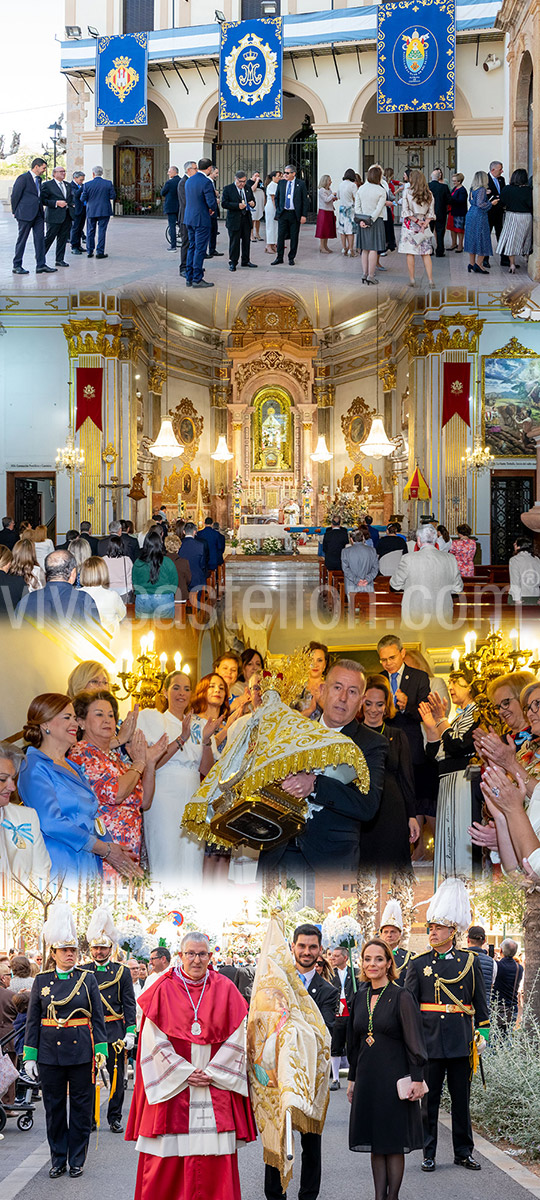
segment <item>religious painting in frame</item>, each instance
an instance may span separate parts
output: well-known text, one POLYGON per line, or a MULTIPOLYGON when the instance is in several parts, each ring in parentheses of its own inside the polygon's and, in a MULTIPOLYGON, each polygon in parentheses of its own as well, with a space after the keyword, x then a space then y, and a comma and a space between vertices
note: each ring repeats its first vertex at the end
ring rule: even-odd
POLYGON ((359 447, 367 438, 370 430, 374 414, 362 397, 356 397, 345 414, 341 418, 341 424, 347 452, 355 464, 362 456, 359 447))
POLYGON ((178 406, 169 412, 172 420, 173 430, 178 441, 185 449, 181 460, 187 464, 191 463, 198 452, 200 440, 204 425, 204 419, 198 414, 191 401, 187 398, 183 398, 178 406))
POLYGON ((154 190, 154 152, 153 148, 145 148, 138 151, 139 185, 140 200, 142 205, 151 204, 153 200, 154 190))
POLYGON ((482 387, 483 435, 485 443, 495 457, 536 457, 536 447, 530 431, 540 423, 540 354, 521 345, 514 336, 505 347, 482 358, 482 387))
POLYGON ((280 471, 293 469, 293 452, 291 398, 286 390, 276 385, 259 389, 253 400, 252 435, 253 471, 280 471))

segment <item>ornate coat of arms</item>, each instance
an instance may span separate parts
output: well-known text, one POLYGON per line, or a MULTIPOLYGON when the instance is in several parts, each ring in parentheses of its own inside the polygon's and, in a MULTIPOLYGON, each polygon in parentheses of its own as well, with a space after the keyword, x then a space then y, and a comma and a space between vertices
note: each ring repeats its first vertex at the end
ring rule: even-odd
POLYGON ((122 56, 114 59, 114 66, 109 72, 106 77, 105 82, 121 103, 122 103, 139 81, 139 75, 135 69, 130 65, 131 61, 129 57, 122 56))

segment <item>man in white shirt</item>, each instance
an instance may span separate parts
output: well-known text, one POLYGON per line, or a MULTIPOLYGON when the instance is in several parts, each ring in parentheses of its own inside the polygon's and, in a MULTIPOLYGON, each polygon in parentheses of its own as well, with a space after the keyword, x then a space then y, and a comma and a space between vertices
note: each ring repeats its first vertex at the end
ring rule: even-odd
POLYGON ((514 543, 514 554, 509 561, 510 591, 509 598, 515 605, 540 596, 540 559, 532 554, 532 541, 526 537, 518 537, 514 543))
POLYGON ((396 569, 390 578, 390 589, 403 592, 402 617, 405 624, 418 628, 424 628, 434 616, 438 622, 449 627, 453 617, 453 595, 463 591, 463 581, 454 555, 441 553, 436 547, 437 531, 432 525, 418 528, 416 536, 418 552, 403 555, 396 569))

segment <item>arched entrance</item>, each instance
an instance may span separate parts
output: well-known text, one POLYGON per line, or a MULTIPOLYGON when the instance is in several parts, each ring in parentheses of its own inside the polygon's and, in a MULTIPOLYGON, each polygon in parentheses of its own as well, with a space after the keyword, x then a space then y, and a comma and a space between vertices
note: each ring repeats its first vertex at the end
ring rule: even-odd
POLYGON ((313 129, 314 111, 304 98, 284 90, 284 121, 242 121, 239 126, 233 122, 218 123, 216 104, 214 119, 215 136, 214 145, 214 160, 219 169, 220 186, 233 181, 235 171, 244 170, 250 179, 255 171, 259 172, 264 183, 268 174, 277 169, 282 169, 289 161, 294 164, 307 185, 310 203, 310 219, 315 219, 317 203, 317 138, 313 129))
POLYGON ((159 107, 150 100, 148 107, 148 125, 144 127, 144 136, 138 136, 142 131, 120 131, 115 146, 114 171, 114 182, 117 198, 117 204, 121 206, 121 215, 136 215, 145 216, 161 213, 161 188, 166 180, 169 163, 169 145, 164 132, 165 118, 159 107))
POLYGON ((423 113, 377 114, 376 95, 372 95, 366 105, 361 118, 364 124, 362 139, 362 166, 364 177, 372 163, 380 163, 384 168, 391 167, 395 178, 401 180, 405 167, 412 167, 420 170, 429 178, 432 171, 439 166, 447 180, 456 169, 456 138, 452 123, 453 112, 448 111, 423 113))
POLYGON ((514 162, 517 168, 525 166, 530 177, 533 172, 533 62, 529 51, 525 51, 521 59, 517 76, 515 100, 514 133, 514 162))

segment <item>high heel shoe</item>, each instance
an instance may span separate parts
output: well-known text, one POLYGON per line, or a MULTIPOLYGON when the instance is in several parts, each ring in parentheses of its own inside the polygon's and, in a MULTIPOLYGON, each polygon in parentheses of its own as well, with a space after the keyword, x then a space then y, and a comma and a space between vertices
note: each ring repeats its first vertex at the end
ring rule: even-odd
POLYGON ((484 275, 488 275, 489 273, 488 271, 482 268, 476 263, 472 265, 468 263, 468 272, 473 273, 479 273, 484 275))
POLYGON ((514 266, 510 266, 509 269, 508 273, 514 275, 516 272, 516 267, 514 266))
POLYGON ((368 277, 365 275, 363 275, 362 278, 362 282, 363 284, 367 284, 368 282, 368 277))

